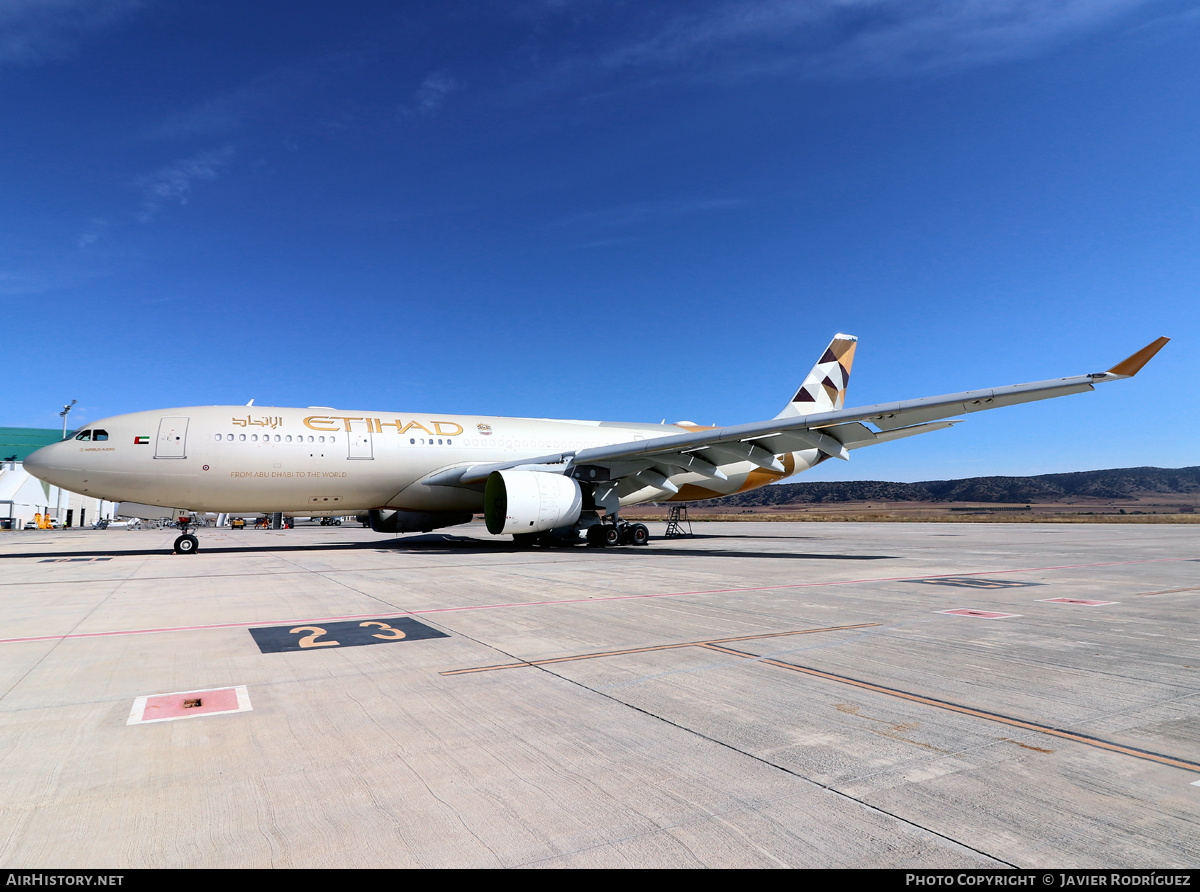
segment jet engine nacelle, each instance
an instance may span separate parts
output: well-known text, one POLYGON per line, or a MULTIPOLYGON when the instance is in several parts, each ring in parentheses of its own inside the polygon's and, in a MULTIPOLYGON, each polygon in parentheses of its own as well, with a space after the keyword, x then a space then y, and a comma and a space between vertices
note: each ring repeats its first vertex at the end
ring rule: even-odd
POLYGON ((426 512, 386 509, 373 509, 368 512, 370 524, 373 531, 383 533, 426 532, 438 528, 467 523, 474 519, 471 512, 446 511, 426 512))
POLYGON ((578 481, 560 474, 532 471, 505 470, 491 472, 485 485, 484 510, 487 529, 491 534, 516 534, 542 532, 573 525, 579 518, 582 510, 582 492, 578 481))

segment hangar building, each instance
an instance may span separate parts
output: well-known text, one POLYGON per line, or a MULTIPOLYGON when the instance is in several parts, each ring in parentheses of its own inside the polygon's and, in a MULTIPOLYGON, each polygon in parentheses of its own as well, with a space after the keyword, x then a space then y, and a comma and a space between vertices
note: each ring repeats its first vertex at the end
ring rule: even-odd
POLYGON ((114 514, 114 503, 71 492, 38 480, 23 469, 23 461, 32 451, 63 439, 60 429, 0 427, 0 528, 20 529, 38 513, 47 514, 63 527, 80 526, 114 514))

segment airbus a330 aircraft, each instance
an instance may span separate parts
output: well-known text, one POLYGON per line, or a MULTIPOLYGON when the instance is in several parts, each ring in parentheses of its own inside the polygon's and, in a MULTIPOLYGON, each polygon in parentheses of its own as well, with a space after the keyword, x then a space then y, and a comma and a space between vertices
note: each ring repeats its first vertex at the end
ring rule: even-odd
MULTIPOLYGON (((955 415, 1093 390, 1095 384, 1134 376, 1168 341, 1162 337, 1105 372, 851 409, 843 407, 857 339, 838 333, 783 410, 773 419, 721 428, 686 423, 654 424, 396 413, 315 407, 304 408, 196 407, 134 413, 99 420, 28 456, 23 466, 43 481, 97 498, 185 511, 281 514, 295 516, 369 514, 372 529, 385 533, 425 531, 467 522, 482 511, 490 534, 512 534, 520 542, 573 537, 584 530, 591 545, 647 544, 647 527, 618 520, 620 507, 651 501, 687 502, 754 489, 808 469, 832 457, 847 459, 849 450, 949 427, 955 415)), ((195 553, 198 540, 186 532, 175 541, 175 553, 195 553)))

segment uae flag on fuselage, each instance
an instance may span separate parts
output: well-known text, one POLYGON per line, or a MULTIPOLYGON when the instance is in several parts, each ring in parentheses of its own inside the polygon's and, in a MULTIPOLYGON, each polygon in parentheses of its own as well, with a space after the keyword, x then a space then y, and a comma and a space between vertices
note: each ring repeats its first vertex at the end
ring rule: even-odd
POLYGON ((148 445, 150 442, 150 436, 138 436, 134 438, 134 445, 148 445))

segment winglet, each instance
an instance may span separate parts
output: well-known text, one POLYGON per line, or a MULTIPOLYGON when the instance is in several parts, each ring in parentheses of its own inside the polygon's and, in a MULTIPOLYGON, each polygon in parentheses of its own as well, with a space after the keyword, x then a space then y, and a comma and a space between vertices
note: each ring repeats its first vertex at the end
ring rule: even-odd
POLYGON ((1123 377, 1131 377, 1137 374, 1161 349, 1170 339, 1165 337, 1161 337, 1106 371, 1106 374, 1123 377))

